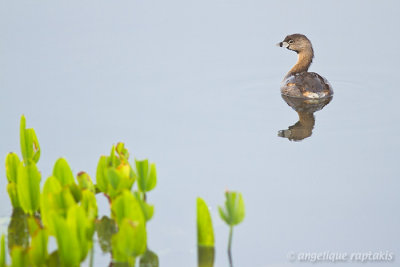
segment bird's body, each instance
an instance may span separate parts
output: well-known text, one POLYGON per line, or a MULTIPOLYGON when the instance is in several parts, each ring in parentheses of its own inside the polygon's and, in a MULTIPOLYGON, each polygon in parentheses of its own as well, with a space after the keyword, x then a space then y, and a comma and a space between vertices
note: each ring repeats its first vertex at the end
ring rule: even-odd
POLYGON ((323 77, 316 73, 312 72, 304 72, 300 73, 292 74, 282 80, 281 89, 281 94, 293 97, 305 98, 322 98, 330 96, 333 94, 332 88, 327 80, 323 77))
POLYGON ((325 78, 314 72, 308 72, 308 69, 312 62, 314 55, 313 49, 311 43, 307 37, 301 34, 293 34, 286 37, 283 42, 278 43, 277 45, 295 51, 298 55, 298 61, 292 68, 284 78, 281 85, 281 93, 288 96, 302 98, 321 98, 333 96, 333 90, 330 84, 325 78))

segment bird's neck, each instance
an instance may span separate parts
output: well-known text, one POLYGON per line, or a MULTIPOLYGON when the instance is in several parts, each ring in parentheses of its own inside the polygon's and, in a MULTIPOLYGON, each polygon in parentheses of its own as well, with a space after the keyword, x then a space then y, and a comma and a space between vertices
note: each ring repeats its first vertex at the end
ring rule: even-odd
POLYGON ((298 53, 298 58, 297 62, 291 69, 287 75, 288 76, 293 75, 297 73, 306 72, 310 66, 312 62, 314 55, 312 48, 305 50, 298 53))

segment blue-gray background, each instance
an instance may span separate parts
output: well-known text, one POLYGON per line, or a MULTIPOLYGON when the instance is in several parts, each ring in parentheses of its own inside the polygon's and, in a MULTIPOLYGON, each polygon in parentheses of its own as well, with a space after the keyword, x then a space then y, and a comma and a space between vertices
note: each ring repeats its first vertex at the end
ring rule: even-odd
MULTIPOLYGON (((133 157, 148 158, 158 165, 158 185, 148 198, 156 207, 155 217, 148 225, 148 244, 160 257, 161 266, 196 266, 195 199, 202 196, 211 208, 216 234, 216 266, 227 266, 226 248, 228 229, 217 215, 217 206, 223 203, 225 188, 243 192, 246 206, 246 219, 234 232, 233 251, 235 266, 295 266, 286 259, 287 252, 346 252, 391 251, 400 256, 399 177, 399 140, 398 82, 400 6, 398 1, 281 1, 274 4, 266 1, 211 0, 197 1, 1 1, 0 5, 0 153, 1 163, 9 151, 19 152, 19 121, 21 114, 26 114, 28 126, 35 128, 43 150, 39 165, 44 179, 49 175, 57 158, 65 156, 75 172, 85 170, 94 177, 98 156, 108 153, 111 145, 119 141, 125 142, 133 157), (318 72, 330 81, 335 91, 333 102, 316 114, 316 125, 312 136, 302 142, 292 142, 277 136, 277 131, 297 122, 297 115, 280 97, 279 86, 281 79, 296 60, 295 53, 273 46, 289 33, 303 32, 312 40, 316 56, 310 70, 318 72)), ((6 190, 5 168, 3 162, 0 166, 0 213, 4 233, 11 210, 6 190)), ((107 266, 109 257, 96 248, 96 266, 107 266)), ((100 212, 108 214, 107 202, 100 197, 100 212)))

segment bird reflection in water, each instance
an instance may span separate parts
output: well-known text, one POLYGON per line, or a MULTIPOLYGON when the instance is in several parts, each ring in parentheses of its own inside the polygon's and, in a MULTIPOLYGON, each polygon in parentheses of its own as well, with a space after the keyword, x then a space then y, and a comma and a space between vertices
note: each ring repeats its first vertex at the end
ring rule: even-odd
POLYGON ((323 98, 317 99, 308 99, 291 97, 282 95, 282 97, 288 105, 294 109, 298 113, 299 119, 294 125, 290 126, 285 130, 280 130, 277 135, 281 137, 287 138, 292 141, 301 141, 306 138, 310 137, 315 124, 315 120, 314 113, 322 109, 332 101, 332 97, 323 98))

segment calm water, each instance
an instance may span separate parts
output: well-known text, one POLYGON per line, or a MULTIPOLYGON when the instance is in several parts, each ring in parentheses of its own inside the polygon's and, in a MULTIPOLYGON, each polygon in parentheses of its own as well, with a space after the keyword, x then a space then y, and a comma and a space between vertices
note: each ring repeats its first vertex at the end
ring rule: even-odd
MULTIPOLYGON (((400 143, 398 69, 400 57, 398 27, 400 22, 398 1, 337 1, 329 3, 318 1, 287 1, 271 5, 263 1, 205 1, 200 2, 176 1, 70 1, 66 3, 1 1, 0 6, 0 88, 0 155, 2 163, 9 151, 19 152, 19 117, 26 114, 29 127, 35 127, 42 149, 39 166, 45 179, 57 158, 66 156, 75 173, 84 169, 94 177, 99 156, 108 153, 112 144, 123 140, 134 157, 149 159, 157 163, 158 183, 156 190, 149 194, 149 201, 156 205, 156 214, 148 226, 150 248, 159 255, 161 266, 196 266, 195 204, 197 195, 203 197, 211 207, 216 236, 216 266, 227 266, 226 247, 229 231, 217 215, 217 206, 223 203, 225 189, 242 191, 246 206, 246 219, 234 232, 233 253, 235 266, 298 266, 286 258, 287 252, 376 252, 389 250, 400 257, 399 172, 398 166, 400 143), (316 56, 310 69, 326 77, 334 87, 335 95, 331 103, 315 114, 313 134, 299 143, 278 136, 278 132, 296 123, 299 115, 280 98, 279 82, 296 60, 296 53, 274 46, 287 35, 296 32, 305 33, 313 43, 316 56)), ((5 167, 1 163, 0 217, 7 218, 12 212, 6 189, 5 167)), ((110 257, 96 249, 96 266, 107 266, 110 257)), ((108 208, 105 198, 99 198, 101 214, 107 214, 108 208)), ((396 262, 368 264, 375 266, 397 266, 396 262)), ((1 230, 6 231, 7 220, 3 218, 1 230)), ((357 265, 347 261, 346 266, 357 265)))

